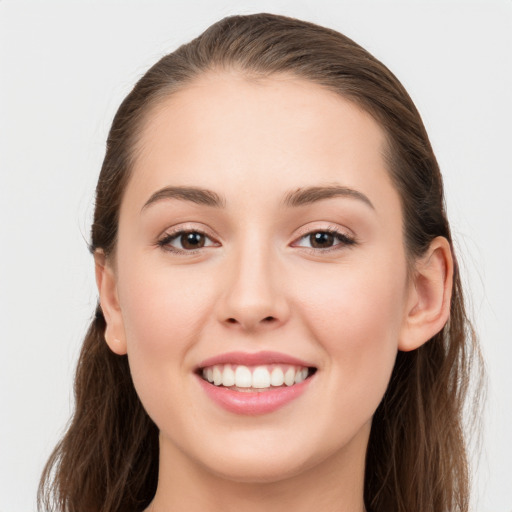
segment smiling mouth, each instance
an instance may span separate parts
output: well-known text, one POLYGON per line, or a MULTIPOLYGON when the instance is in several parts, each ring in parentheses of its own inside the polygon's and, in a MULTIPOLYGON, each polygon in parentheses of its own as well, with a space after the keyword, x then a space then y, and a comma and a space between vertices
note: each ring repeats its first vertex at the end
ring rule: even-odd
POLYGON ((201 378, 214 386, 228 388, 234 391, 247 392, 262 392, 282 387, 291 387, 302 382, 310 377, 316 372, 316 368, 302 366, 283 364, 274 364, 251 366, 231 364, 215 364, 217 365, 207 366, 198 370, 198 374, 201 378))

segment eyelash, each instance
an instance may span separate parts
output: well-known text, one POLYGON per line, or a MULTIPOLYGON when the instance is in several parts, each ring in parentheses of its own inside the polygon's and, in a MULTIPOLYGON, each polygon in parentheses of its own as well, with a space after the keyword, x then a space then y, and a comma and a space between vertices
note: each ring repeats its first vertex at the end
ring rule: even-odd
POLYGON ((304 249, 313 254, 323 253, 324 254, 329 252, 342 250, 345 248, 356 245, 357 243, 356 239, 332 227, 329 227, 325 229, 318 229, 309 231, 300 236, 296 241, 301 241, 315 234, 328 234, 333 236, 338 242, 338 243, 330 247, 325 248, 303 247, 304 249))
MULTIPOLYGON (((333 251, 338 251, 344 248, 356 245, 357 243, 356 239, 345 234, 334 228, 330 227, 325 229, 312 230, 305 233, 295 240, 293 244, 308 238, 315 234, 328 234, 333 236, 339 243, 327 248, 322 248, 306 247, 298 245, 291 245, 297 247, 303 247, 304 250, 313 254, 326 253, 333 251)), ((177 254, 188 255, 194 255, 201 251, 205 246, 195 249, 186 250, 173 247, 169 244, 184 235, 189 234, 198 234, 203 236, 214 243, 205 247, 217 246, 218 242, 213 241, 209 235, 200 229, 182 229, 171 233, 167 233, 164 237, 157 241, 157 245, 164 250, 177 254)))
MULTIPOLYGON (((165 234, 163 238, 157 241, 157 245, 164 250, 177 254, 192 255, 198 253, 204 246, 200 248, 196 249, 189 250, 176 248, 171 246, 171 242, 178 239, 184 235, 189 234, 198 234, 203 236, 208 240, 212 241, 212 237, 203 231, 199 229, 181 229, 174 232, 169 233, 165 234)), ((209 245, 205 247, 209 247, 213 245, 209 245)))

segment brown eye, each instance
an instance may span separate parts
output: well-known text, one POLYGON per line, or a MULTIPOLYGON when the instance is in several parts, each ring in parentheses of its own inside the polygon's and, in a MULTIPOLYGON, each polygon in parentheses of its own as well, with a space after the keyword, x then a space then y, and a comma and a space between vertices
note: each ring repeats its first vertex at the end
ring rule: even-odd
POLYGON ((182 248, 186 250, 192 250, 204 247, 205 245, 206 238, 204 234, 197 232, 187 232, 182 234, 181 234, 179 238, 182 248))
POLYGON ((183 230, 165 236, 165 237, 158 241, 158 246, 168 251, 176 253, 181 253, 192 252, 204 248, 218 246, 221 244, 213 240, 207 235, 199 231, 187 231, 183 230))
POLYGON ((323 230, 321 231, 312 231, 304 235, 294 242, 293 246, 298 247, 302 247, 317 251, 319 255, 323 252, 327 252, 330 250, 340 250, 348 246, 356 245, 356 240, 336 230, 323 230))
POLYGON ((335 235, 329 232, 317 232, 309 234, 309 238, 310 244, 312 248, 317 248, 319 249, 332 247, 335 241, 335 235))

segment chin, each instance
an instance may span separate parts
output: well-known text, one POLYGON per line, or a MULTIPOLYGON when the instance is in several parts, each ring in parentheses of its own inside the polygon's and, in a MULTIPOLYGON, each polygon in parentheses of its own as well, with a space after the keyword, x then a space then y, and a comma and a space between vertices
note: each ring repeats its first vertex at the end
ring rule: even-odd
POLYGON ((211 440, 211 443, 201 443, 202 449, 196 452, 196 461, 211 474, 230 481, 250 484, 265 483, 274 483, 293 478, 314 468, 338 451, 341 446, 323 442, 322 438, 312 433, 307 439, 302 436, 291 436, 288 429, 285 435, 268 434, 255 437, 239 432, 239 436, 230 436, 220 445, 211 440))
POLYGON ((307 464, 307 462, 298 460, 297 453, 295 456, 286 458, 273 456, 255 457, 251 459, 239 457, 235 457, 222 460, 222 467, 218 464, 213 467, 208 468, 210 472, 223 479, 235 482, 247 484, 251 484, 274 483, 292 478, 305 471, 310 466, 314 466, 314 463, 307 464))

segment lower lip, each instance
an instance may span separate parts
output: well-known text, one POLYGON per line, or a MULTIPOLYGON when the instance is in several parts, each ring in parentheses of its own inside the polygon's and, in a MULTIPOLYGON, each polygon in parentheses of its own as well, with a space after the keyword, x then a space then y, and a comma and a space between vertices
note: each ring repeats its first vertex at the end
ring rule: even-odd
POLYGON ((255 392, 244 392, 236 391, 225 387, 212 385, 197 375, 200 384, 208 396, 216 403, 228 411, 236 414, 247 415, 256 415, 267 414, 277 410, 301 396, 309 385, 313 377, 308 378, 302 382, 288 387, 271 388, 267 391, 255 392))

